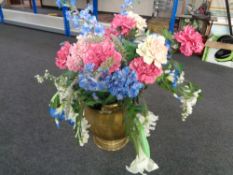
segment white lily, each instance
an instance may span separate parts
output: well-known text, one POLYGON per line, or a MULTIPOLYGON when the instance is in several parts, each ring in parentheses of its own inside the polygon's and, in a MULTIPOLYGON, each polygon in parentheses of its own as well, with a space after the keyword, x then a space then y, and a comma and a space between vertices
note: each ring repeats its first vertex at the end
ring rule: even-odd
POLYGON ((137 174, 139 173, 143 175, 146 175, 146 173, 144 173, 144 171, 151 172, 158 169, 159 168, 157 164, 151 159, 145 155, 145 154, 141 148, 139 148, 139 153, 134 161, 133 161, 129 167, 127 165, 126 168, 129 172, 133 174, 137 174))

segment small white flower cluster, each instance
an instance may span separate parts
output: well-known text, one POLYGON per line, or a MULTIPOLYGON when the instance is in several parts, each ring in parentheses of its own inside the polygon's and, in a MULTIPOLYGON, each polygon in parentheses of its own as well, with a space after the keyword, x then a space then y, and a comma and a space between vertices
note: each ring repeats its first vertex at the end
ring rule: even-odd
POLYGON ((180 100, 180 102, 183 104, 181 105, 182 111, 182 121, 186 121, 187 117, 192 114, 193 110, 193 107, 196 105, 197 101, 198 98, 201 92, 200 88, 199 90, 198 90, 192 94, 194 95, 192 96, 187 98, 180 96, 182 97, 177 96, 177 94, 174 94, 174 98, 175 97, 180 100))
POLYGON ((85 118, 82 118, 81 123, 81 138, 79 138, 79 142, 80 146, 83 146, 88 142, 89 138, 89 131, 88 129, 90 128, 90 124, 88 122, 85 118))
POLYGON ((140 122, 143 124, 146 136, 149 137, 150 135, 150 130, 155 130, 156 124, 157 124, 156 122, 158 121, 159 117, 155 115, 150 111, 149 110, 148 115, 145 116, 139 113, 138 115, 137 113, 137 116, 140 122))
POLYGON ((35 77, 40 85, 41 84, 44 82, 44 78, 43 77, 39 75, 35 75, 35 77))
POLYGON ((60 78, 55 81, 55 83, 54 83, 59 95, 61 101, 65 100, 66 99, 70 96, 71 96, 73 92, 72 87, 72 86, 67 87, 66 85, 68 78, 66 77, 62 78, 60 78))
POLYGON ((46 68, 44 75, 43 76, 37 75, 35 75, 35 77, 37 80, 39 84, 41 84, 46 80, 51 80, 51 81, 55 79, 55 77, 49 73, 49 72, 46 68))

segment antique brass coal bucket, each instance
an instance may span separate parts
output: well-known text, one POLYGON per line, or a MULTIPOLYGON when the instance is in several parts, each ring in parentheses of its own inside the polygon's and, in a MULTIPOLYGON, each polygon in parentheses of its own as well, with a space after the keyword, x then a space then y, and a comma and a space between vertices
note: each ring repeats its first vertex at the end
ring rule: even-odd
POLYGON ((98 110, 88 107, 85 108, 85 116, 88 121, 91 125, 91 130, 95 144, 100 148, 107 151, 116 151, 122 149, 128 142, 128 140, 125 134, 125 131, 123 123, 123 112, 121 107, 117 104, 112 104, 114 105, 107 105, 102 107, 101 110, 98 110))

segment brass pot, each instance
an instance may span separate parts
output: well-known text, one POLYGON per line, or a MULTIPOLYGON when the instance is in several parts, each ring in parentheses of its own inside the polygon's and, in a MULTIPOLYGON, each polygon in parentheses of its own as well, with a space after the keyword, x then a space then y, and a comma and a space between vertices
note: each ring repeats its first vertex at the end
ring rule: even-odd
POLYGON ((96 110, 92 108, 88 107, 85 108, 85 118, 87 119, 91 126, 91 131, 93 135, 94 143, 100 148, 107 151, 116 151, 122 149, 128 142, 128 140, 125 134, 125 130, 123 124, 123 112, 121 107, 117 104, 112 104, 114 105, 109 105, 103 106, 101 110, 96 110))

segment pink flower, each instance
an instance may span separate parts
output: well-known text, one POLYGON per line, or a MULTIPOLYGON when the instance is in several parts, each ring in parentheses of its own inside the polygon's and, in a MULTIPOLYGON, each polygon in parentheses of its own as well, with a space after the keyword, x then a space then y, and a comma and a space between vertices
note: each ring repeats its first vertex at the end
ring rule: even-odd
POLYGON ((114 17, 114 18, 111 24, 111 28, 110 30, 113 34, 118 35, 122 35, 127 36, 132 29, 136 28, 136 22, 133 18, 119 14, 116 14, 114 17))
POLYGON ((143 83, 148 84, 152 84, 156 81, 157 77, 158 77, 163 73, 162 68, 159 68, 154 65, 155 64, 150 64, 150 65, 144 62, 142 57, 141 57, 133 59, 128 66, 137 73, 138 80, 143 83))
POLYGON ((58 52, 57 52, 56 56, 55 60, 56 58, 56 66, 60 68, 60 69, 64 69, 68 68, 66 66, 67 57, 69 54, 69 50, 71 46, 72 45, 68 42, 64 42, 63 46, 62 46, 58 52))
POLYGON ((181 53, 182 53, 186 56, 190 56, 194 53, 201 53, 204 47, 203 39, 200 33, 197 32, 193 27, 188 25, 184 27, 183 31, 182 31, 175 33, 174 38, 175 36, 176 41, 180 43, 181 45, 180 49, 181 53))
POLYGON ((70 53, 68 57, 67 56, 67 61, 66 63, 68 70, 75 72, 82 70, 83 66, 83 61, 87 54, 86 54, 87 52, 88 46, 84 39, 82 39, 80 38, 77 43, 73 44, 70 48, 70 53))
POLYGON ((97 69, 101 66, 106 66, 110 68, 109 71, 111 73, 119 69, 121 62, 122 57, 120 53, 116 51, 113 43, 109 40, 105 40, 99 43, 91 43, 88 48, 87 53, 87 55, 84 60, 84 64, 95 64, 95 69, 97 69))
POLYGON ((110 27, 105 29, 105 35, 104 33, 105 38, 111 39, 112 37, 111 38, 112 34, 114 36, 118 36, 119 34, 120 33, 116 30, 110 27))

